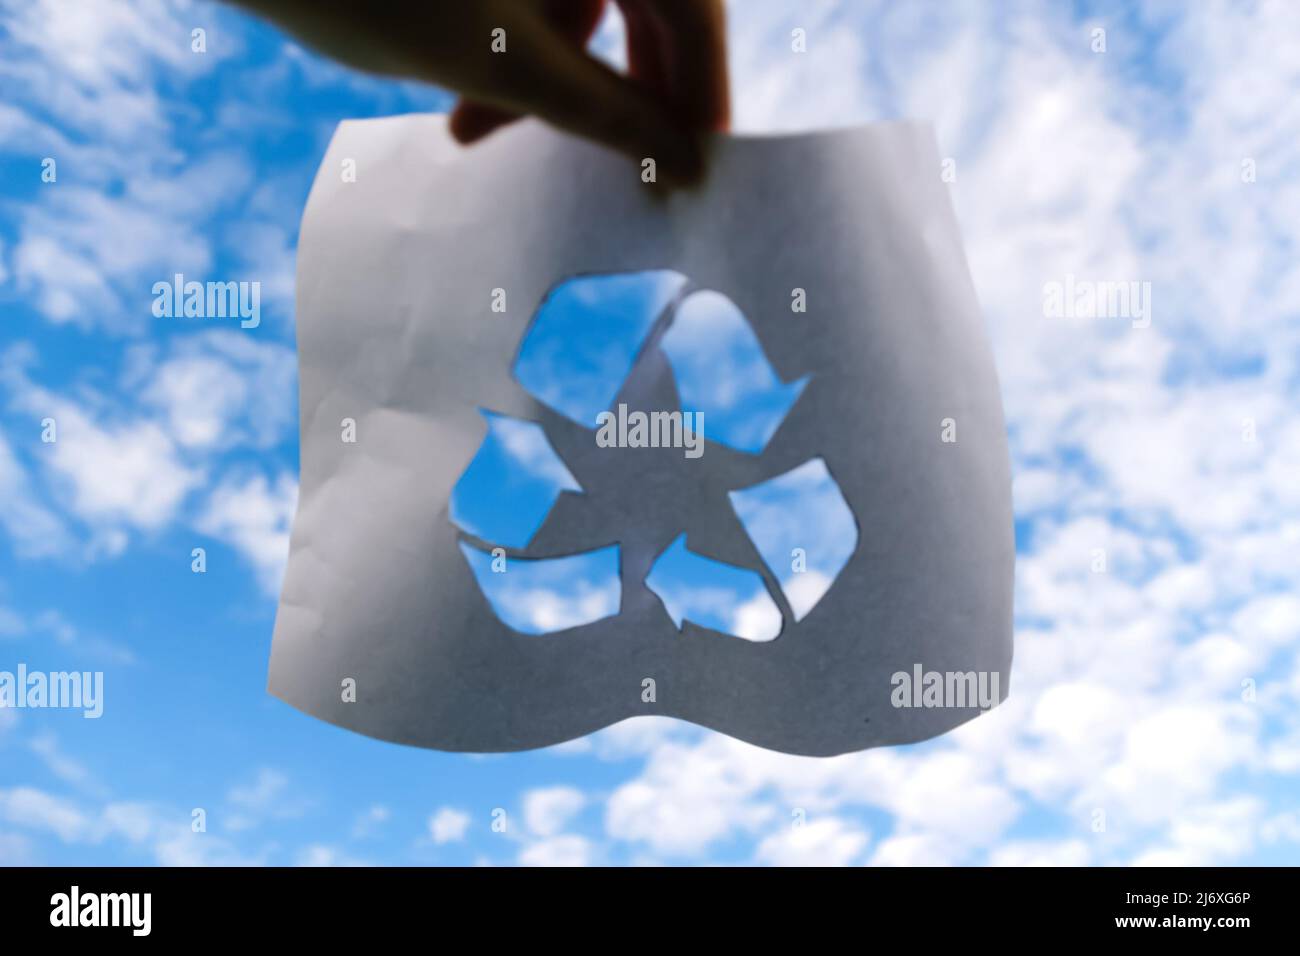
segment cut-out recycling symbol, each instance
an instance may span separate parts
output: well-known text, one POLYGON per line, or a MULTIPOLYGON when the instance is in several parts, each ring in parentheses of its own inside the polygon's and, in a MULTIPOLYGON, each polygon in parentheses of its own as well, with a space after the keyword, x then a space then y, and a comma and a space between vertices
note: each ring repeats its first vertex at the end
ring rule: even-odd
MULTIPOLYGON (((746 455, 761 456, 810 380, 781 381, 747 319, 729 298, 710 289, 693 289, 677 271, 657 270, 580 276, 558 283, 543 299, 525 332, 513 370, 515 381, 537 401, 591 433, 592 442, 603 447, 680 446, 693 467, 707 467, 706 441, 746 455), (680 407, 647 413, 614 403, 646 360, 667 360, 680 407)), ((484 410, 488 431, 452 492, 449 515, 461 532, 460 548, 483 594, 501 621, 514 630, 534 634, 568 630, 620 613, 621 595, 619 528, 610 528, 607 547, 555 557, 504 557, 505 549, 526 550, 562 494, 584 492, 540 423, 484 410)), ((685 623, 752 641, 772 641, 782 632, 784 613, 772 590, 777 587, 796 624, 812 612, 856 550, 859 536, 855 517, 822 457, 816 457, 771 478, 727 491, 728 502, 767 571, 722 562, 688 548, 685 526, 654 560, 642 584, 656 595, 680 632, 685 623)))

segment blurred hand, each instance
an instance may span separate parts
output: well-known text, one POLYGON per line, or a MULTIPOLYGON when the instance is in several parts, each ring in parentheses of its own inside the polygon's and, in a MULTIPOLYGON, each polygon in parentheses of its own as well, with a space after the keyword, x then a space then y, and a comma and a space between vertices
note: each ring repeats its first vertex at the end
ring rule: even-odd
POLYGON ((452 134, 462 143, 471 143, 527 113, 640 159, 654 157, 659 177, 682 182, 694 181, 701 173, 700 131, 725 129, 729 122, 723 0, 616 0, 626 24, 629 72, 622 76, 587 54, 584 49, 604 10, 605 0, 297 0, 231 0, 274 21, 307 44, 344 63, 374 73, 427 81, 461 94, 449 120, 452 134))

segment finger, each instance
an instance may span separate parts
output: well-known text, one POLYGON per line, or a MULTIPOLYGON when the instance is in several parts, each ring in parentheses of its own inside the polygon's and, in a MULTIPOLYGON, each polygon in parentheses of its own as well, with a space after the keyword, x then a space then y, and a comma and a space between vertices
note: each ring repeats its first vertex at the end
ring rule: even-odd
POLYGON ((449 128, 453 137, 462 144, 470 144, 485 137, 494 131, 519 119, 518 113, 502 109, 472 100, 461 98, 457 102, 449 117, 449 128))
POLYGON ((626 77, 620 76, 543 24, 519 38, 509 54, 500 57, 490 82, 470 92, 473 97, 501 110, 534 114, 560 128, 593 139, 636 158, 654 157, 659 174, 682 183, 697 180, 701 169, 700 151, 696 139, 671 118, 663 105, 626 77))
POLYGON ((658 26, 646 13, 641 3, 625 2, 618 3, 624 24, 629 75, 658 95, 666 99, 670 93, 666 64, 661 56, 665 46, 658 26))
POLYGON ((726 56, 725 11, 721 0, 617 0, 629 28, 629 63, 644 69, 653 86, 664 90, 678 115, 695 128, 725 130, 730 124, 730 100, 726 56))
POLYGON ((544 16, 563 35, 580 47, 585 46, 601 20, 605 5, 605 0, 544 0, 543 5, 544 16))
MULTIPOLYGON (((605 0, 544 0, 542 7, 546 18, 559 33, 579 48, 585 47, 599 24, 605 7, 605 0)), ((465 145, 476 142, 498 129, 520 118, 518 113, 462 97, 458 101, 450 114, 449 127, 454 138, 465 145)))

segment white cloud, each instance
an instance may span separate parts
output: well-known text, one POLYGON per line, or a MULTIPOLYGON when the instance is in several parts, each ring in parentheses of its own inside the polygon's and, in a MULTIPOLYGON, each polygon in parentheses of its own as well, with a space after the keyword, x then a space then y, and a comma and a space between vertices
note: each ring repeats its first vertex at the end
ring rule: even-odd
POLYGON ((584 793, 567 785, 529 790, 523 797, 523 812, 525 824, 530 832, 538 836, 549 837, 558 834, 575 815, 583 809, 587 802, 584 793))
POLYGON ((1283 646, 1293 646, 1300 642, 1300 597, 1290 593, 1260 595, 1247 602, 1232 618, 1232 629, 1246 647, 1262 646, 1265 650, 1283 646))
POLYGON ((0 819, 11 825, 52 833, 65 843, 76 843, 88 839, 93 831, 93 820, 87 816, 72 802, 37 789, 23 786, 0 791, 0 819))
POLYGON ((542 566, 544 562, 538 562, 531 567, 528 574, 501 575, 500 580, 489 577, 487 585, 493 606, 500 617, 516 626, 530 627, 541 634, 591 622, 617 613, 620 605, 621 591, 619 579, 602 564, 593 559, 588 561, 585 572, 559 574, 560 568, 542 566))
POLYGON ((957 862, 951 847, 946 845, 941 839, 931 834, 903 833, 884 839, 878 846, 868 862, 873 866, 893 866, 916 867, 949 866, 957 862))
POLYGON ((61 433, 49 456, 50 468, 70 485, 72 507, 88 521, 111 523, 121 522, 147 530, 159 529, 173 517, 185 496, 202 482, 202 473, 181 463, 168 436, 157 426, 149 422, 100 427, 73 404, 56 403, 51 408, 61 433))
MULTIPOLYGON (((25 343, 10 348, 0 361, 0 378, 7 387, 15 420, 30 419, 30 436, 22 450, 32 465, 25 466, 10 443, 0 434, 0 493, 0 522, 21 555, 90 557, 119 554, 129 543, 129 531, 156 532, 183 514, 212 471, 218 454, 239 448, 268 449, 286 437, 292 425, 296 368, 292 350, 229 330, 213 330, 172 339, 163 353, 154 346, 137 346, 126 351, 116 395, 77 383, 55 391, 35 382, 27 372, 36 357, 25 343), (60 517, 61 509, 88 525, 90 545, 77 546, 81 531, 60 517), (29 468, 40 468, 52 479, 40 491, 29 475, 29 468), (132 407, 125 398, 138 395, 141 401, 132 407), (44 442, 49 426, 56 440, 44 442)), ((273 478, 244 472, 227 474, 192 519, 199 531, 230 543, 251 562, 266 593, 275 594, 287 552, 289 528, 296 500, 296 483, 287 471, 273 478)))
POLYGON ((1294 843, 1300 843, 1300 813, 1294 810, 1276 815, 1265 821, 1260 828, 1260 836, 1267 843, 1272 844, 1283 841, 1294 843))
MULTIPOLYGON (((752 596, 736 604, 737 594, 730 592, 720 592, 717 603, 725 610, 731 604, 730 625, 730 634, 759 644, 773 639, 779 634, 783 623, 780 611, 765 590, 758 590, 752 596)), ((814 600, 822 595, 816 572, 810 571, 796 579, 797 584, 808 583, 809 587, 801 589, 792 588, 787 596, 793 607, 803 597, 815 594, 814 600)), ((690 607, 699 607, 704 589, 697 587, 685 589, 692 603, 690 607)), ((708 599, 704 598, 704 606, 708 606, 708 599)))
POLYGON ((232 544, 254 565, 265 594, 277 594, 288 552, 290 528, 297 499, 297 483, 288 473, 281 473, 273 486, 260 474, 244 480, 229 478, 215 490, 197 522, 198 530, 232 544))
POLYGON ((996 866, 1025 867, 1030 866, 1075 867, 1088 865, 1091 854, 1088 846, 1081 838, 1061 841, 1013 841, 996 848, 989 854, 989 865, 996 866))
POLYGON ((301 817, 306 811, 306 803, 291 792, 289 776, 278 770, 264 767, 259 770, 251 783, 234 785, 226 796, 232 811, 222 815, 222 823, 229 832, 238 832, 252 829, 267 821, 281 821, 301 817))
POLYGON ((370 836, 390 820, 392 815, 391 811, 387 806, 380 804, 375 804, 359 814, 354 822, 351 835, 355 839, 362 839, 370 836))
POLYGON ((282 772, 268 768, 261 768, 252 783, 237 785, 231 788, 228 794, 228 799, 231 804, 242 809, 260 813, 273 809, 284 797, 287 792, 289 783, 288 777, 282 772))
POLYGON ((321 844, 311 844, 300 851, 296 859, 295 865, 301 867, 362 867, 372 865, 367 862, 351 855, 337 847, 321 844))
MULTIPOLYGON (((164 429, 149 419, 107 420, 101 417, 103 402, 98 396, 87 395, 92 407, 37 385, 27 377, 24 366, 30 361, 30 352, 18 346, 4 355, 2 373, 11 394, 11 403, 31 418, 34 437, 43 438, 47 420, 52 423, 52 441, 43 442, 30 453, 39 456, 46 471, 54 478, 58 493, 81 519, 107 532, 126 526, 147 530, 158 530, 174 516, 186 495, 203 481, 202 469, 184 463, 174 442, 164 429)), ((34 520, 30 510, 24 520, 34 520)))
POLYGON ((229 330, 214 330, 182 338, 169 356, 152 369, 140 395, 146 407, 156 409, 176 443, 189 449, 227 449, 235 446, 264 448, 280 440, 290 428, 295 404, 296 356, 287 346, 257 341, 245 334, 229 330))
POLYGON ((19 834, 0 832, 0 866, 24 866, 35 865, 36 856, 33 844, 28 838, 19 834))
POLYGON ((193 832, 188 824, 180 823, 156 824, 150 835, 152 856, 158 865, 172 867, 256 866, 265 864, 265 857, 244 854, 228 841, 211 834, 193 832))
MULTIPOLYGON (((12 541, 16 552, 22 557, 41 557, 65 552, 70 548, 72 539, 62 519, 52 510, 39 501, 28 473, 18 461, 4 435, 0 433, 0 525, 12 541)), ((39 441, 39 433, 34 430, 35 440, 39 441)))
POLYGON ((101 812, 100 837, 123 839, 131 849, 146 852, 158 865, 182 867, 215 866, 245 866, 264 865, 265 856, 244 854, 229 840, 208 832, 193 830, 190 811, 177 811, 146 803, 117 802, 105 806, 101 812))
POLYGON ((722 737, 708 736, 696 748, 667 742, 650 753, 643 774, 619 786, 607 801, 605 825, 607 834, 614 839, 643 843, 662 855, 699 856, 713 843, 736 831, 753 832, 773 816, 773 811, 754 798, 753 772, 737 758, 758 751, 722 737), (743 753, 737 753, 735 747, 743 747, 743 753))
POLYGON ((1248 852, 1257 838, 1260 827, 1261 802, 1255 798, 1242 796, 1193 807, 1172 819, 1168 829, 1168 842, 1144 850, 1131 862, 1138 866, 1208 866, 1221 865, 1248 852))
POLYGON ((236 203, 250 186, 251 170, 245 157, 224 153, 206 154, 192 142, 180 143, 177 127, 193 117, 193 109, 179 111, 159 94, 160 81, 182 88, 238 49, 238 37, 221 29, 226 15, 210 9, 201 19, 210 35, 208 51, 193 53, 190 32, 197 22, 185 5, 159 0, 41 0, 33 4, 6 5, 6 57, 0 65, 0 78, 25 91, 21 101, 0 111, 0 126, 56 162, 57 180, 43 184, 35 198, 18 206, 19 233, 12 252, 12 280, 50 322, 136 333, 153 322, 148 297, 152 283, 183 271, 199 278, 236 278, 201 275, 214 263, 214 232, 205 221, 222 206, 236 203))
POLYGON ((756 857, 759 861, 778 866, 847 866, 860 862, 870 837, 863 829, 837 817, 820 817, 796 826, 790 826, 763 839, 757 847, 756 857))
POLYGON ((100 789, 91 771, 83 764, 63 751, 59 746, 57 738, 51 733, 42 733, 32 739, 29 744, 30 749, 35 753, 54 776, 75 787, 85 790, 96 790, 100 789))
POLYGON ((99 326, 115 332, 141 331, 151 323, 184 323, 210 320, 154 318, 152 311, 154 282, 171 282, 176 273, 203 280, 222 277, 208 276, 214 258, 209 239, 194 229, 195 216, 182 206, 147 203, 129 195, 111 197, 88 187, 58 184, 42 202, 26 207, 13 255, 13 277, 20 291, 33 298, 41 312, 53 323, 70 323, 86 331, 99 326))
POLYGON ((4 71, 11 79, 28 80, 24 85, 44 108, 89 134, 127 143, 137 136, 156 131, 164 126, 162 105, 153 87, 156 68, 180 73, 203 70, 209 61, 189 54, 189 31, 175 6, 156 0, 133 4, 119 0, 40 0, 26 4, 6 4, 6 26, 13 42, 4 71))
POLYGON ((591 842, 581 836, 571 835, 562 835, 548 838, 528 845, 519 853, 519 863, 524 866, 551 867, 581 867, 590 865, 593 853, 591 842))
POLYGON ((0 605, 0 637, 11 637, 19 635, 25 632, 26 626, 21 617, 9 608, 0 605))
POLYGON ((558 489, 580 491, 580 486, 550 443, 543 428, 535 422, 511 418, 501 415, 490 415, 488 419, 489 433, 513 464, 513 469, 532 479, 548 483, 558 489))
POLYGON ((49 833, 68 845, 98 845, 109 839, 123 841, 127 848, 151 854, 156 863, 166 866, 248 865, 260 863, 260 859, 243 856, 227 841, 214 835, 192 832, 188 814, 176 814, 145 803, 109 803, 97 810, 86 809, 65 798, 32 787, 17 787, 0 791, 0 820, 33 833, 49 833))
POLYGON ((130 664, 136 661, 135 655, 129 647, 84 631, 65 618, 61 612, 50 609, 28 614, 26 619, 7 607, 0 606, 0 638, 32 638, 42 641, 51 641, 58 645, 99 660, 106 660, 116 664, 130 664))
POLYGON ((471 818, 468 813, 451 807, 444 807, 438 809, 430 818, 428 822, 428 829, 434 843, 438 845, 463 841, 471 823, 471 818))
POLYGON ((877 92, 863 81, 869 55, 864 42, 870 27, 885 16, 879 5, 861 10, 862 26, 846 22, 860 18, 846 17, 828 2, 804 6, 795 14, 781 4, 731 3, 728 22, 730 46, 729 62, 733 93, 733 127, 741 131, 801 131, 848 125, 879 116, 882 104, 877 92), (807 53, 796 53, 792 47, 792 30, 802 28, 807 34, 807 53))
POLYGON ((672 718, 650 715, 622 720, 585 737, 562 743, 549 749, 550 753, 571 755, 592 753, 606 760, 620 760, 648 755, 661 745, 673 740, 698 739, 702 732, 699 728, 672 718))

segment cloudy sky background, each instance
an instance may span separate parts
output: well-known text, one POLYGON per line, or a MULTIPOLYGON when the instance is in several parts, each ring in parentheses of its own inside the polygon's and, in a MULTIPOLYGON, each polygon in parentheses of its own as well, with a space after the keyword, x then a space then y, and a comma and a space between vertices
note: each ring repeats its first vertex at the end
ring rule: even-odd
MULTIPOLYGON (((903 116, 934 120, 1001 375, 1014 459, 1019 559, 1013 696, 997 710, 929 744, 819 760, 776 755, 671 720, 637 720, 550 750, 492 758, 446 755, 381 744, 308 719, 264 694, 271 627, 296 487, 296 394, 292 302, 296 226, 316 166, 337 120, 447 107, 439 91, 363 78, 322 61, 262 25, 211 3, 0 0, 0 669, 104 670, 106 714, 0 710, 0 863, 1293 863, 1300 859, 1300 598, 1300 366, 1300 21, 1291 2, 961 3, 735 3, 730 30, 736 125, 741 131, 804 130, 903 116), (263 323, 153 317, 151 285, 174 275, 262 282, 263 323), (1153 320, 1045 318, 1044 283, 1077 279, 1151 282, 1153 320), (208 549, 208 573, 190 573, 193 547, 208 549), (58 421, 58 442, 40 441, 45 417, 58 421), (207 53, 191 52, 193 28, 207 30, 207 53), (57 160, 57 183, 41 182, 43 158, 57 160), (807 53, 791 52, 793 29, 807 31, 807 53), (207 812, 207 833, 191 832, 193 809, 207 812)), ((618 45, 612 18, 598 38, 604 50, 618 45)))

